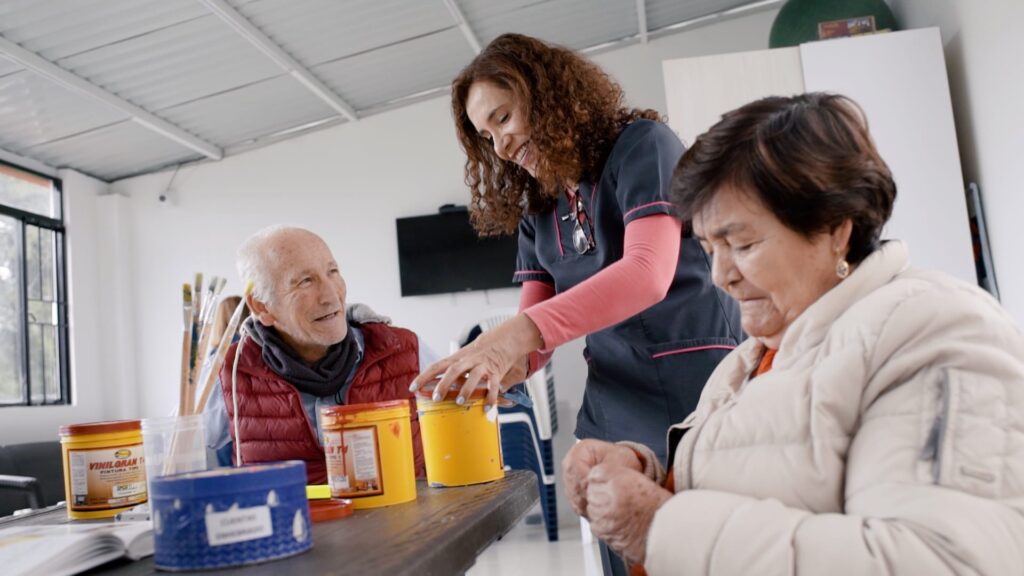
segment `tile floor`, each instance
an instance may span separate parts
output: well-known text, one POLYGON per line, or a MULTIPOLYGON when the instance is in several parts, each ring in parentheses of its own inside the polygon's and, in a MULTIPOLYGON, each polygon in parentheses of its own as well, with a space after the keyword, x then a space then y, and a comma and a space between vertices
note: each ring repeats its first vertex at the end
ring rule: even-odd
POLYGON ((559 527, 559 541, 548 542, 543 524, 529 524, 523 520, 500 540, 494 543, 479 556, 475 565, 467 572, 467 576, 531 576, 568 575, 601 576, 601 564, 596 541, 583 545, 579 522, 562 522, 559 527))

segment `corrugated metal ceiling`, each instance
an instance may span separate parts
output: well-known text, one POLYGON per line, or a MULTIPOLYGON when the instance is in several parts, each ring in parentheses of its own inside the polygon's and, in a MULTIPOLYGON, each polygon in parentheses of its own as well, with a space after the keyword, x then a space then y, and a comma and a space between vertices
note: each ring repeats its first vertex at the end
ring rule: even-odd
POLYGON ((336 124, 342 120, 338 110, 348 107, 361 116, 444 91, 453 77, 475 54, 469 35, 484 45, 503 32, 522 32, 579 50, 639 38, 638 6, 644 10, 649 31, 741 6, 776 4, 741 0, 377 0, 0 0, 0 149, 56 167, 69 167, 108 181, 231 150, 240 150, 281 138, 281 133, 303 133, 299 126, 336 124), (468 26, 468 32, 459 27, 459 11, 468 26), (308 88, 310 84, 322 86, 327 94, 308 88), (238 32, 248 27, 257 37, 238 32))
POLYGON ((638 34, 638 20, 635 2, 623 0, 519 0, 504 2, 495 2, 491 0, 462 0, 461 5, 471 27, 477 32, 483 45, 505 32, 515 32, 537 37, 576 49, 580 49, 621 39, 638 34))

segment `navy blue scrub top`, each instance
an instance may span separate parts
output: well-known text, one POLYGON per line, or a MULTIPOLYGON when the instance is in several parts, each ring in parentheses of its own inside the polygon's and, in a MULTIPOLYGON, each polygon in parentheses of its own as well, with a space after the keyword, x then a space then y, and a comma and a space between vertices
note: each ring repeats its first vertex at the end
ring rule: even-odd
MULTIPOLYGON (((675 276, 665 299, 636 315, 586 337, 584 356, 588 366, 586 389, 575 432, 577 438, 595 438, 608 441, 631 440, 651 447, 665 463, 666 448, 665 435, 669 426, 683 420, 696 406, 703 386, 718 362, 743 339, 738 305, 711 283, 710 261, 698 242, 684 230, 675 276)), ((669 195, 672 173, 685 148, 675 134, 663 123, 639 119, 626 127, 617 139, 597 184, 581 182, 578 192, 593 226, 594 249, 580 255, 573 244, 574 218, 562 218, 572 212, 566 196, 561 196, 554 211, 524 216, 520 224, 516 282, 535 280, 555 285, 556 294, 570 289, 621 258, 623 254, 625 226, 633 220, 657 214, 674 214, 669 195)))

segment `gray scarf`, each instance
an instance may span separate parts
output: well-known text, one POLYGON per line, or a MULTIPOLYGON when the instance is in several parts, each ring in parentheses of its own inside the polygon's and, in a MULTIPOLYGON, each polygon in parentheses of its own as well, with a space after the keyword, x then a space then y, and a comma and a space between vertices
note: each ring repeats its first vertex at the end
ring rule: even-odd
MULTIPOLYGON (((262 358, 270 369, 290 383, 299 391, 318 397, 334 396, 342 389, 358 359, 359 348, 351 329, 344 340, 329 347, 325 356, 316 362, 311 364, 303 360, 281 337, 275 328, 265 326, 252 317, 246 320, 243 328, 257 345, 262 346, 262 358)), ((342 403, 344 398, 336 398, 337 403, 342 403)))

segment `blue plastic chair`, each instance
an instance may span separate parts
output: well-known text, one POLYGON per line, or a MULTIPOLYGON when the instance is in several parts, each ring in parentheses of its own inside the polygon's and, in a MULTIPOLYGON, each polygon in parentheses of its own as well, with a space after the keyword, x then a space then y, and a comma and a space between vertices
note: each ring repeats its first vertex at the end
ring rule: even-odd
POLYGON ((555 474, 554 469, 552 439, 542 439, 538 431, 537 421, 534 410, 518 406, 499 408, 499 420, 503 458, 506 468, 532 470, 537 476, 543 515, 548 541, 558 541, 558 525, 555 474))

